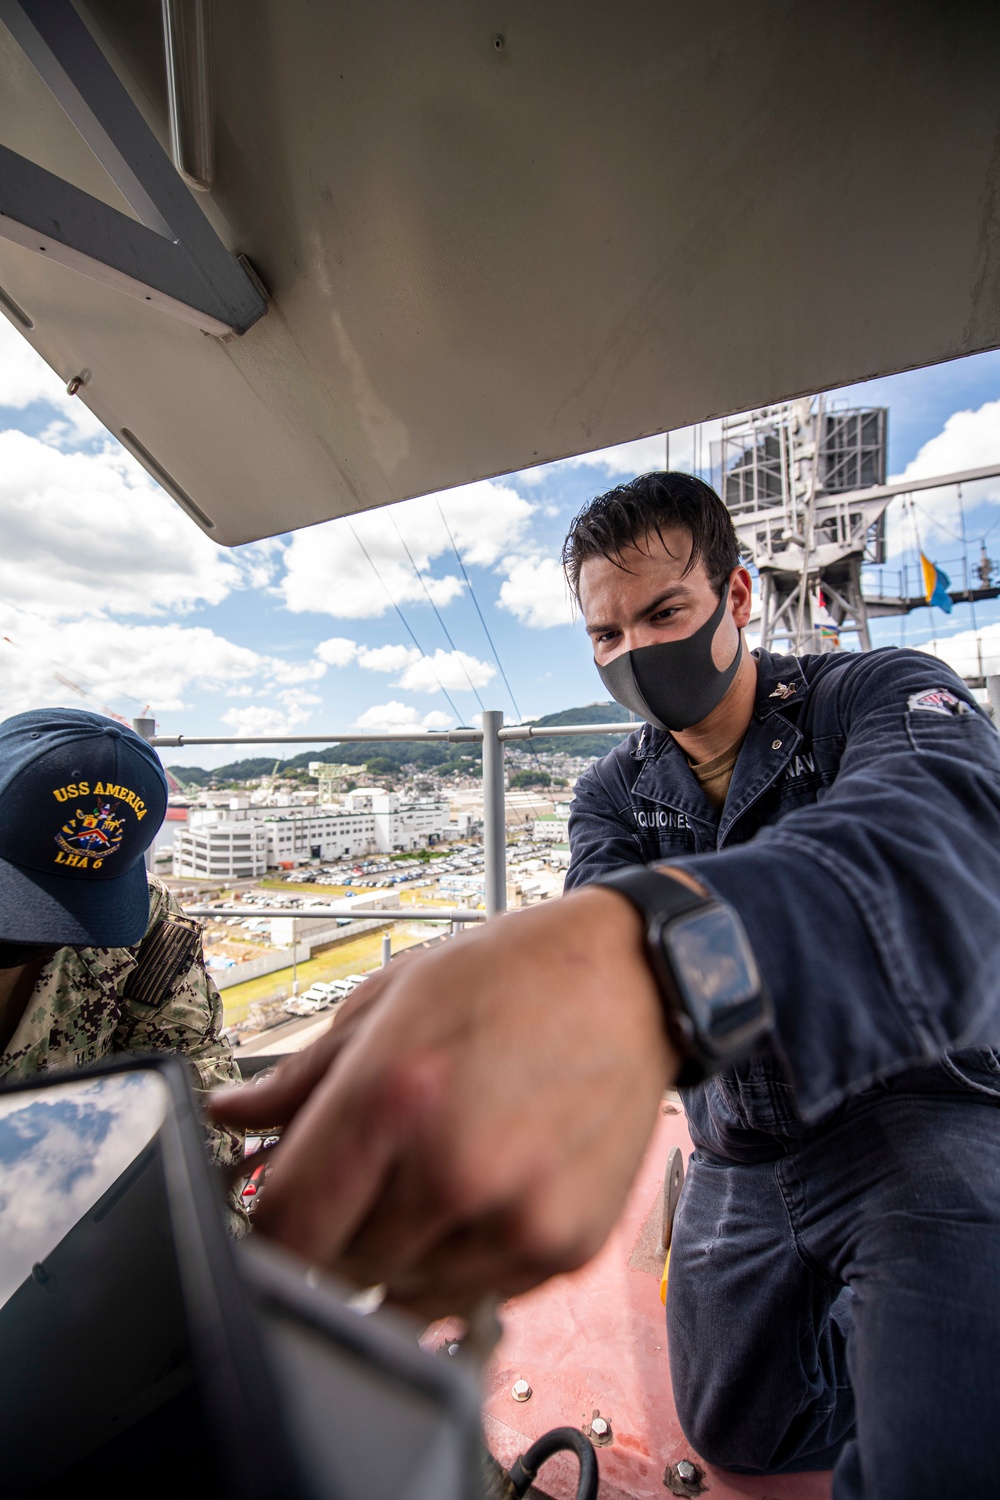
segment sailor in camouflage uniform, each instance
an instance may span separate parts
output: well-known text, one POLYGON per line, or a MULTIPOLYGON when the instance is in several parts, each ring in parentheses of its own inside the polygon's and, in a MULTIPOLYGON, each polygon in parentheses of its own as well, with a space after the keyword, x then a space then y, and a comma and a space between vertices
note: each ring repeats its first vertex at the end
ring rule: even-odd
MULTIPOLYGON (((143 857, 166 813, 167 785, 155 751, 135 733, 95 713, 57 708, 18 715, 0 725, 0 1087, 46 1070, 78 1068, 117 1055, 165 1051, 188 1057, 199 1094, 240 1079, 229 1045, 221 1035, 223 1004, 204 967, 200 925, 185 916, 160 880, 146 874, 143 857)), ((216 1127, 208 1133, 211 1157, 226 1166, 242 1156, 242 1133, 216 1127)))

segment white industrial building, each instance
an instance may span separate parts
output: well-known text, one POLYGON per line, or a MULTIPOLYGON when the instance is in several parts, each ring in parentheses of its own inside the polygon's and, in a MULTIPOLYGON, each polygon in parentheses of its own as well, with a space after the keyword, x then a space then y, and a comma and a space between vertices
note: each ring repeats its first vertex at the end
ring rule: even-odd
POLYGON ((257 878, 265 874, 268 863, 268 837, 266 828, 261 822, 247 818, 245 813, 232 813, 222 809, 192 810, 186 827, 177 829, 174 837, 173 872, 175 876, 209 879, 240 879, 257 878))
POLYGON ((406 799, 398 793, 375 787, 363 787, 346 794, 343 799, 343 806, 357 812, 366 812, 375 818, 375 847, 380 852, 408 851, 428 846, 449 834, 450 810, 447 801, 430 798, 406 799))
POLYGON ((329 860, 417 849, 448 835, 450 814, 447 802, 430 799, 407 800, 382 788, 368 787, 348 794, 339 806, 271 808, 251 806, 245 797, 231 799, 229 808, 191 808, 187 827, 175 833, 173 867, 174 876, 210 879, 244 879, 262 877, 268 868, 291 868, 316 860, 329 860))
POLYGON ((269 865, 281 867, 295 866, 313 859, 327 860, 369 854, 377 848, 375 819, 367 812, 324 807, 309 810, 280 812, 269 810, 264 811, 264 823, 267 830, 269 865))
POLYGON ((553 814, 542 814, 535 817, 532 832, 533 840, 540 842, 567 843, 568 837, 569 805, 559 805, 553 814))

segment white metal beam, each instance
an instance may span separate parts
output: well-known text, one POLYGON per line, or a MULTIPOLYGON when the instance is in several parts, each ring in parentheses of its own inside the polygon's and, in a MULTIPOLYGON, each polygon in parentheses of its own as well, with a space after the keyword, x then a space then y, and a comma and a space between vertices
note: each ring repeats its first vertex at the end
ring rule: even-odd
POLYGON ((4 150, 0 162, 0 236, 124 291, 213 333, 244 332, 264 315, 268 305, 240 262, 223 244, 69 0, 0 0, 1 20, 139 218, 139 224, 11 150, 4 150))

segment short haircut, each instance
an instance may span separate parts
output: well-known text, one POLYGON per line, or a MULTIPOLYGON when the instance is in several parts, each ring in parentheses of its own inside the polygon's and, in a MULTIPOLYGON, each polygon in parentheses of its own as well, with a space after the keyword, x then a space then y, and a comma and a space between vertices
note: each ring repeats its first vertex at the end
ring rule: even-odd
POLYGON ((656 471, 641 475, 591 500, 573 519, 563 547, 562 562, 573 596, 578 599, 581 566, 588 557, 601 556, 622 567, 621 553, 630 546, 648 549, 648 537, 673 527, 684 528, 692 538, 692 549, 686 573, 700 560, 714 589, 720 597, 732 572, 741 562, 741 546, 729 511, 714 490, 698 477, 674 471, 656 471))

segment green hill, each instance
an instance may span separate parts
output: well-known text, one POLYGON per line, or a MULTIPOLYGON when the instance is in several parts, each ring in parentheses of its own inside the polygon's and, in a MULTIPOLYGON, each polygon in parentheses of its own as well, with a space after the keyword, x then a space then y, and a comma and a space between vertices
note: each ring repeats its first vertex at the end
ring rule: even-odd
MULTIPOLYGON (((357 766, 360 774, 368 762, 380 758, 399 770, 406 764, 429 768, 453 769, 462 757, 476 761, 481 760, 481 746, 475 743, 468 744, 384 742, 335 744, 304 752, 284 762, 267 756, 237 760, 210 771, 196 766, 171 765, 167 768, 183 785, 203 787, 210 784, 245 780, 287 770, 305 769, 311 760, 357 766)), ((626 722, 628 712, 616 704, 605 702, 568 709, 528 721, 537 726, 626 722)), ((589 736, 533 739, 530 744, 539 755, 559 752, 584 756, 604 756, 619 740, 621 736, 596 734, 589 736)))
MULTIPOLYGON (((541 717, 529 722, 538 727, 577 724, 623 723, 629 719, 628 711, 615 702, 604 702, 569 709, 541 717)), ((560 751, 569 755, 603 757, 622 739, 621 735, 599 735, 589 736, 533 739, 530 743, 540 755, 560 751)))

